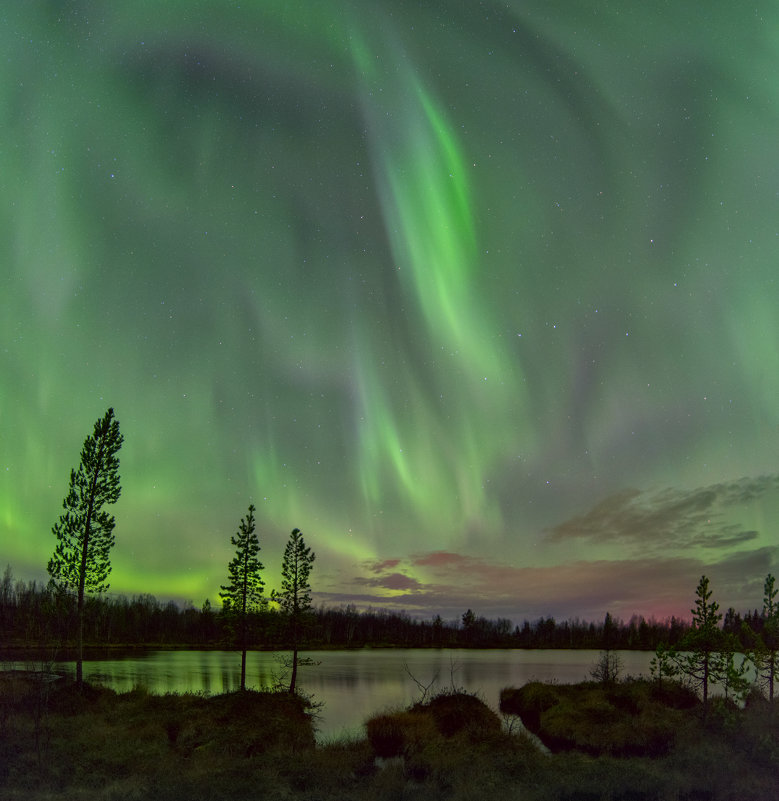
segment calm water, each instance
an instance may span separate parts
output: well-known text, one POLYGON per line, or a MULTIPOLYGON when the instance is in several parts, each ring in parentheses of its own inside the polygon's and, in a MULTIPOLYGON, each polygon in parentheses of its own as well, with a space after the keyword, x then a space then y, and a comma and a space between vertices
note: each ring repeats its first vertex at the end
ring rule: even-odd
MULTIPOLYGON (((575 683, 589 678, 589 672, 599 656, 599 651, 545 650, 489 650, 368 649, 355 651, 325 651, 304 653, 321 664, 299 669, 299 686, 324 704, 318 727, 320 740, 351 734, 360 734, 365 720, 374 713, 389 708, 407 705, 419 699, 420 689, 408 673, 425 687, 438 677, 432 689, 444 689, 453 685, 479 694, 484 701, 497 710, 500 690, 508 686, 519 686, 531 680, 575 683)), ((192 692, 218 694, 238 689, 240 681, 240 653, 225 651, 152 651, 126 658, 83 662, 86 681, 105 684, 123 693, 141 684, 156 694, 192 692)), ((249 652, 247 656, 247 688, 269 687, 285 669, 278 659, 286 655, 267 652, 249 652)), ((649 664, 654 652, 620 651, 624 675, 649 675, 649 664)), ((61 662, 54 668, 75 673, 74 662, 61 662)))

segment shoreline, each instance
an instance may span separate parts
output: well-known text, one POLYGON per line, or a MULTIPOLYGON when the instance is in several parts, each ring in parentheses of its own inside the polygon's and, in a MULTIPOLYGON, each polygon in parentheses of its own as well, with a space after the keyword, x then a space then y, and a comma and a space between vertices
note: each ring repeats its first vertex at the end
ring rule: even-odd
MULTIPOLYGON (((538 647, 516 646, 434 645, 376 644, 367 643, 353 646, 317 644, 298 649, 299 653, 324 651, 329 652, 386 651, 415 650, 426 651, 514 651, 527 652, 550 651, 573 652, 600 651, 604 649, 589 647, 538 647)), ((113 656, 121 652, 132 653, 158 651, 199 651, 240 652, 240 650, 225 644, 147 643, 84 644, 84 658, 99 658, 103 654, 113 656)), ((77 657, 76 645, 45 645, 5 644, 0 647, 0 661, 20 661, 34 654, 40 656, 36 661, 74 661, 77 657), (52 651, 57 655, 52 660, 52 651)), ((247 653, 261 653, 284 652, 292 650, 292 646, 270 645, 247 648, 247 653)), ((615 653, 648 653, 655 651, 650 648, 621 648, 611 650, 615 653)))

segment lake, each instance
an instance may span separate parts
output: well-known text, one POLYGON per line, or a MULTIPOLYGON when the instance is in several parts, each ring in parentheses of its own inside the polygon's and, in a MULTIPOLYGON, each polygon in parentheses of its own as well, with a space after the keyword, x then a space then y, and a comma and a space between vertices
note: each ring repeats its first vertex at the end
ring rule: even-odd
MULTIPOLYGON (((301 668, 298 673, 299 688, 324 703, 318 725, 319 741, 362 733, 365 720, 374 713, 390 708, 406 706, 420 698, 421 690, 417 683, 439 690, 454 686, 477 694, 497 711, 500 690, 509 686, 519 686, 533 680, 573 683, 589 679, 589 673, 599 656, 599 651, 587 650, 362 649, 349 651, 315 651, 302 654, 320 664, 301 668)), ((192 692, 216 694, 237 690, 240 684, 240 653, 225 651, 196 651, 154 650, 116 659, 84 660, 84 680, 106 685, 122 693, 140 685, 157 694, 192 692)), ((272 686, 285 669, 281 661, 289 653, 249 652, 247 656, 247 687, 256 689, 272 686)), ((648 676, 653 652, 621 651, 622 675, 648 676)), ((75 674, 74 662, 57 662, 53 669, 75 674)))

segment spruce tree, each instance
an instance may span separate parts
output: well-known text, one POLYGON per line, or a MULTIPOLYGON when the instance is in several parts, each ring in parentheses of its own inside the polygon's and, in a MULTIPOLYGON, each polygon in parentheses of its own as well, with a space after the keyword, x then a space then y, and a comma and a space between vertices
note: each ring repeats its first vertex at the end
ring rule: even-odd
POLYGON ((52 529, 57 541, 54 553, 47 566, 53 586, 60 592, 75 592, 77 600, 78 642, 76 678, 79 689, 83 686, 83 633, 84 601, 86 593, 100 593, 108 590, 107 578, 111 571, 109 552, 115 541, 114 533, 115 518, 102 507, 116 502, 120 495, 118 452, 123 442, 113 409, 109 408, 103 418, 96 421, 93 433, 85 439, 78 470, 71 470, 69 490, 63 502, 64 512, 52 529))
POLYGON ((238 622, 239 644, 242 652, 240 689, 245 691, 247 641, 249 616, 265 608, 268 600, 263 596, 264 582, 260 576, 263 566, 257 557, 260 547, 255 531, 254 505, 249 505, 246 518, 242 519, 237 534, 231 537, 231 542, 236 548, 236 555, 228 566, 228 584, 221 586, 220 596, 223 603, 223 612, 231 623, 238 622))
POLYGON ((306 545, 301 531, 295 527, 285 549, 282 565, 282 583, 280 591, 273 591, 272 600, 279 604, 281 611, 288 616, 291 643, 293 651, 289 692, 294 693, 296 689, 297 669, 299 664, 311 664, 298 659, 298 654, 302 625, 305 614, 311 607, 311 590, 309 578, 316 555, 306 545))

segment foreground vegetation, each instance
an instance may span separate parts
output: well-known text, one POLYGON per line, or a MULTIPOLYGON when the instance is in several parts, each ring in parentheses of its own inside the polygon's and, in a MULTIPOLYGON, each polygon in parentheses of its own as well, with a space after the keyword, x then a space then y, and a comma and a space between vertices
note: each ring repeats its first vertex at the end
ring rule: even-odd
POLYGON ((754 695, 743 709, 715 698, 704 718, 699 700, 677 683, 640 681, 568 686, 532 684, 502 693, 503 721, 477 697, 453 690, 403 709, 386 711, 367 720, 365 737, 317 745, 311 704, 290 693, 242 692, 218 696, 182 695, 153 696, 140 689, 124 694, 86 684, 82 694, 71 684, 45 682, 24 674, 5 674, 0 695, 0 796, 6 799, 123 799, 355 799, 522 799, 532 801, 551 799, 775 799, 779 790, 779 743, 775 710, 765 699, 754 695), (552 751, 544 752, 521 727, 519 717, 552 751))

